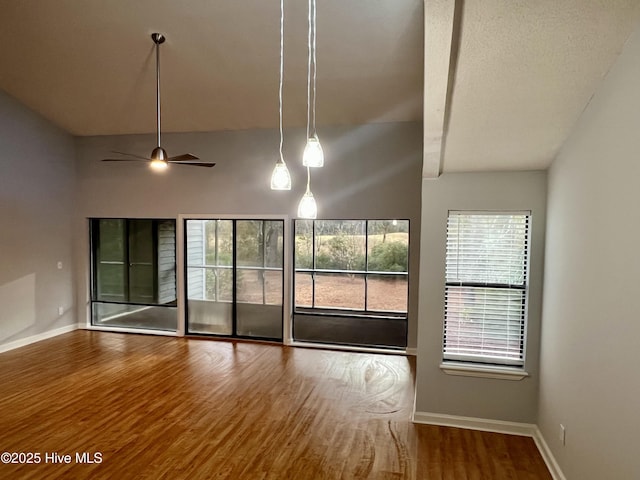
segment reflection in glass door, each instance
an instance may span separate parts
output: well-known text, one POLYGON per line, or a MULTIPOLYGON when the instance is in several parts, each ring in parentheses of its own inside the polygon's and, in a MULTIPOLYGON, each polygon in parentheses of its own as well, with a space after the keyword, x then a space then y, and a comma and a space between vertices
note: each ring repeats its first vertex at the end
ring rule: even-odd
POLYGON ((233 220, 186 220, 187 307, 188 309, 187 328, 188 333, 229 335, 233 334, 233 220))
POLYGON ((185 221, 186 242, 187 334, 205 334, 270 339, 282 339, 283 300, 283 220, 230 220, 222 219, 208 220, 194 219, 185 221))
POLYGON ((282 339, 283 270, 283 221, 247 220, 237 220, 236 225, 236 301, 237 335, 242 336, 282 339))
POLYGON ((156 284, 154 263, 156 257, 154 245, 153 220, 138 220, 129 222, 129 301, 135 303, 153 303, 155 299, 156 284))
POLYGON ((176 255, 175 220, 167 219, 90 219, 91 245, 91 317, 93 326, 176 331, 177 324, 176 291, 176 255))

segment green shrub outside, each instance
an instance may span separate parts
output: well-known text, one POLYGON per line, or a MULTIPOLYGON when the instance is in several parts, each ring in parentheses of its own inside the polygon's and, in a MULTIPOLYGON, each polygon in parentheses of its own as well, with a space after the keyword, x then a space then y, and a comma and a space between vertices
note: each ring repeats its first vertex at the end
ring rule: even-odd
POLYGON ((401 242, 384 242, 374 246, 369 257, 369 271, 402 272, 406 272, 408 263, 408 246, 401 242))
MULTIPOLYGON (((327 248, 316 254, 316 268, 332 270, 365 270, 365 255, 354 252, 356 249, 343 238, 335 237, 328 241, 327 248)), ((408 264, 408 247, 404 242, 382 242, 373 247, 369 256, 368 271, 394 272, 406 272, 408 264)), ((311 256, 298 251, 296 259, 297 266, 304 268, 311 268, 311 256)))

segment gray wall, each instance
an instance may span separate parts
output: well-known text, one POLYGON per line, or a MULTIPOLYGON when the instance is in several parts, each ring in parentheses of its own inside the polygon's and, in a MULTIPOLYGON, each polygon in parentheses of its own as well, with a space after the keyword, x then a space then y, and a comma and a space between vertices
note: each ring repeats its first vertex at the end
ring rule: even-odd
POLYGON ((546 172, 516 172, 512 173, 474 173, 446 174, 437 179, 423 180, 422 197, 421 273, 420 277, 416 407, 416 412, 443 414, 530 423, 536 423, 537 400, 543 257, 544 253, 546 185, 546 172), (448 210, 532 210, 528 319, 525 369, 531 376, 519 381, 468 377, 448 375, 441 371, 444 303, 446 236, 448 210))
POLYGON ((75 323, 72 274, 72 225, 75 182, 74 164, 75 154, 73 138, 23 106, 0 90, 0 224, 0 345, 75 323), (64 307, 63 315, 58 315, 58 307, 64 307), (62 269, 57 268, 58 261, 62 261, 62 269))
MULTIPOLYGON (((79 217, 174 217, 180 214, 288 214, 293 218, 297 216, 297 205, 305 189, 306 171, 300 166, 305 134, 302 129, 285 131, 285 158, 292 174, 294 186, 292 192, 274 192, 269 189, 269 179, 277 157, 278 133, 273 130, 259 130, 205 133, 168 134, 163 136, 163 145, 170 155, 190 152, 204 160, 218 162, 214 169, 174 166, 163 174, 153 174, 144 163, 99 163, 100 158, 111 157, 110 149, 148 155, 155 144, 154 135, 114 136, 77 138, 76 143, 78 151, 79 217)), ((363 126, 321 128, 319 133, 325 153, 325 168, 312 171, 312 190, 319 204, 319 218, 366 218, 409 219, 411 223, 409 330, 409 347, 416 346, 417 303, 419 255, 422 142, 422 123, 383 123, 363 126)), ((78 250, 79 278, 86 277, 88 252, 78 250)), ((85 235, 85 222, 79 222, 77 235, 85 235)), ((86 298, 86 292, 82 289, 80 298, 86 298)))
POLYGON ((640 215, 637 209, 640 201, 640 29, 628 41, 622 53, 598 90, 550 170, 542 337, 539 424, 544 436, 568 479, 640 479, 639 439, 640 419, 637 408, 640 403, 640 320, 636 303, 640 276, 640 259, 638 245, 640 234, 640 215), (566 445, 562 446, 558 439, 559 423, 566 426, 566 445))

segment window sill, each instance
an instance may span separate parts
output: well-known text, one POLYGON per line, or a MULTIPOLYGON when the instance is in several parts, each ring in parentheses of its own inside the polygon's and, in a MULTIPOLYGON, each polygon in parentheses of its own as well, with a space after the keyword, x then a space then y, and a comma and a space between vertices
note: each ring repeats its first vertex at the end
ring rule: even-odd
POLYGON ((336 309, 331 309, 296 307, 294 310, 294 315, 304 315, 333 317, 356 318, 390 320, 400 320, 407 321, 407 313, 387 312, 381 312, 358 310, 336 309))
POLYGON ((451 375, 497 379, 518 381, 530 375, 521 368, 511 367, 485 366, 474 364, 463 364, 442 362, 439 368, 446 374, 451 375))

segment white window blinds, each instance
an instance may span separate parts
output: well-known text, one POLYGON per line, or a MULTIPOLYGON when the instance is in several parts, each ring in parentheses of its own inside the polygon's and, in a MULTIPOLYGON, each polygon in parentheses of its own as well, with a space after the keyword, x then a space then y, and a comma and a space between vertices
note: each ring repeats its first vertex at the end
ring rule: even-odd
POLYGON ((524 340, 526 309, 530 212, 503 213, 449 212, 447 231, 444 346, 444 359, 510 365, 522 365, 524 361, 524 340))

